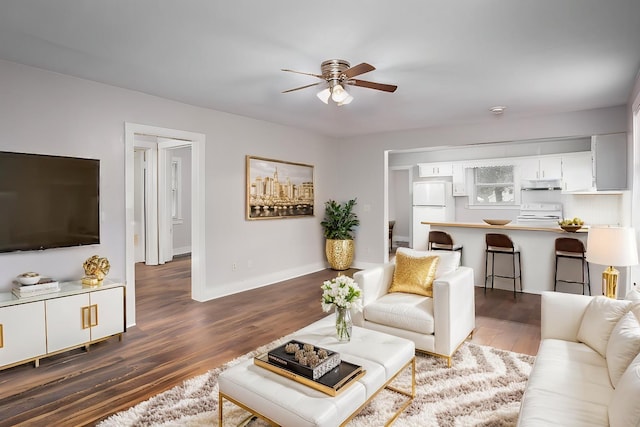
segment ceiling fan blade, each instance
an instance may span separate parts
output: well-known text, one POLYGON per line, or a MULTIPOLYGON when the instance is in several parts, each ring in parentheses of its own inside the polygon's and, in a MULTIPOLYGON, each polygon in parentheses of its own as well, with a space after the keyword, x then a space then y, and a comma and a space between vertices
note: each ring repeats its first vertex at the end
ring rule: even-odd
POLYGON ((310 73, 302 72, 289 69, 281 69, 281 71, 289 72, 306 75, 312 76, 320 79, 325 80, 325 78, 321 75, 310 73))
POLYGON ((363 87, 384 91, 389 92, 393 92, 397 89, 397 85, 391 85, 360 80, 352 79, 347 82, 353 85, 363 87))
POLYGON ((322 83, 323 82, 319 82, 315 83, 307 85, 300 87, 295 88, 283 91, 282 93, 286 93, 295 91, 318 85, 322 83))
POLYGON ((341 74, 344 74, 347 78, 351 78, 374 70, 376 68, 369 64, 365 63, 361 63, 346 70, 341 74))

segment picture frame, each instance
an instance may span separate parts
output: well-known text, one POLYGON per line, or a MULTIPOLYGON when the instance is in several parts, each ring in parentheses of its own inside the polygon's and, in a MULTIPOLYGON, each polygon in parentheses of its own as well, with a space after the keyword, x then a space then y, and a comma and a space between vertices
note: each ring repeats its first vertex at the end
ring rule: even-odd
POLYGON ((306 164, 247 155, 246 160, 246 220, 279 219, 314 216, 314 166, 306 164))

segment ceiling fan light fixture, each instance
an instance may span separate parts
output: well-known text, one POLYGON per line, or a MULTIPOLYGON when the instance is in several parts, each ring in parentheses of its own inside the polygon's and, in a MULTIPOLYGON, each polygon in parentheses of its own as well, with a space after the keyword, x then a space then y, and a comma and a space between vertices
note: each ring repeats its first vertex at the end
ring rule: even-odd
POLYGON ((335 84, 332 89, 332 93, 331 97, 333 101, 337 103, 341 103, 347 99, 350 95, 348 93, 343 87, 343 86, 339 84, 335 84))
POLYGON ((353 100, 354 99, 352 95, 348 94, 347 98, 344 98, 346 99, 342 101, 337 104, 339 106, 346 105, 350 104, 353 100))
POLYGON ((317 93, 317 96, 323 103, 328 104, 328 101, 331 96, 331 91, 328 87, 324 89, 317 93))

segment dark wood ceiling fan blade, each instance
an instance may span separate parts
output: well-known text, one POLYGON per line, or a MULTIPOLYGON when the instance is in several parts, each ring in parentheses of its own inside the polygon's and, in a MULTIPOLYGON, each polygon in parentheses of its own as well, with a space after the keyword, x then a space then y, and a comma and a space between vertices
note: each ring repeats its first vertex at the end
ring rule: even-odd
POLYGON ((341 74, 343 74, 348 78, 354 77, 374 70, 376 68, 369 64, 365 63, 361 63, 346 70, 341 74))
POLYGON ((384 91, 389 92, 393 92, 397 89, 397 85, 392 85, 373 82, 353 79, 352 79, 347 82, 353 85, 363 87, 384 91))
POLYGON ((325 79, 322 75, 318 75, 318 74, 302 72, 289 69, 281 69, 281 71, 290 72, 299 74, 312 76, 320 79, 325 80, 325 79))
POLYGON ((286 93, 295 91, 307 88, 321 84, 323 82, 319 82, 315 83, 307 85, 300 87, 295 88, 283 91, 282 93, 286 93))

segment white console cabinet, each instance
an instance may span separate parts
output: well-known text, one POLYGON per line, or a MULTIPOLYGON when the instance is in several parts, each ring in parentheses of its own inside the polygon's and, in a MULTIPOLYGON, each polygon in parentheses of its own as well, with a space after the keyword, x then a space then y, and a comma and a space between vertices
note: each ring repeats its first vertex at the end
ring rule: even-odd
POLYGON ((106 283, 98 287, 85 287, 79 282, 61 283, 59 292, 26 298, 18 298, 7 292, 0 293, 0 369, 31 361, 38 367, 40 358, 83 346, 87 348, 91 344, 116 335, 121 337, 125 329, 125 312, 124 285, 116 283, 106 283))
POLYGON ((22 304, 0 308, 0 366, 11 365, 26 360, 32 359, 36 355, 41 355, 46 353, 46 337, 44 325, 45 317, 44 302, 40 301, 27 304, 22 304))

